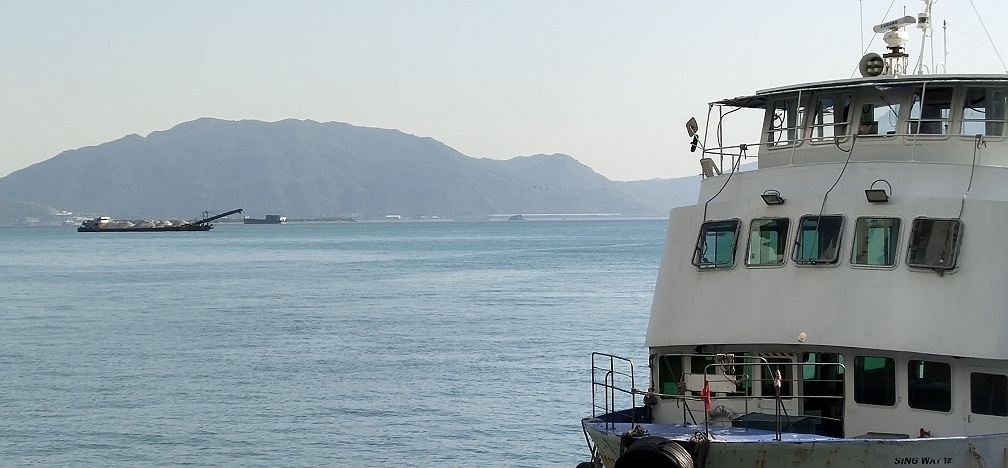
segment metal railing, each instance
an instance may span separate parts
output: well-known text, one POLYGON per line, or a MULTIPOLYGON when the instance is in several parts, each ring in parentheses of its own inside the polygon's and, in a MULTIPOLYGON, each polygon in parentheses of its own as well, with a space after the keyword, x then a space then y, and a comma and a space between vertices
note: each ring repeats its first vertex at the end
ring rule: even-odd
POLYGON ((683 403, 684 422, 688 415, 695 425, 698 420, 688 402, 698 402, 697 408, 703 408, 704 431, 709 433, 711 412, 707 410, 708 402, 712 408, 718 404, 722 405, 726 402, 734 403, 741 400, 742 412, 740 427, 749 427, 752 423, 746 418, 752 414, 749 410, 751 400, 775 400, 775 409, 772 415, 776 437, 780 439, 784 427, 790 426, 790 432, 804 432, 794 427, 795 420, 807 418, 819 421, 837 421, 842 427, 843 417, 834 417, 830 415, 814 414, 802 411, 794 415, 789 415, 787 402, 795 402, 791 406, 796 408, 805 407, 807 402, 815 400, 838 400, 842 406, 844 401, 846 371, 843 363, 817 362, 813 363, 799 362, 770 362, 761 356, 732 356, 730 363, 725 360, 724 355, 680 355, 687 357, 713 357, 720 362, 705 365, 704 375, 736 383, 736 392, 709 392, 708 396, 687 394, 688 390, 672 395, 653 392, 649 394, 664 399, 674 399, 683 403), (781 385, 791 386, 793 382, 801 381, 806 383, 839 384, 840 395, 806 395, 792 387, 784 391, 774 383, 774 374, 782 368, 791 368, 790 378, 781 378, 781 385), (797 374, 809 366, 817 368, 832 368, 839 378, 825 379, 799 379, 797 374), (756 386, 767 388, 772 385, 775 390, 773 395, 754 395, 752 389, 756 386), (735 373, 736 366, 752 371, 752 375, 747 372, 735 373), (753 374, 761 376, 754 379, 753 374), (763 378, 764 374, 772 377, 763 378), (765 367, 768 372, 763 373, 765 367))
MULTIPOLYGON (((777 439, 785 432, 809 432, 808 428, 795 426, 807 420, 816 421, 817 425, 825 421, 835 421, 842 437, 843 414, 846 371, 844 363, 830 362, 772 362, 762 356, 694 354, 670 355, 665 356, 714 358, 716 362, 704 365, 703 375, 713 381, 735 383, 735 392, 709 391, 706 397, 693 389, 686 389, 684 378, 678 382, 679 390, 674 394, 664 394, 651 389, 644 391, 636 388, 633 362, 629 359, 610 354, 594 352, 592 356, 592 417, 601 419, 609 428, 618 423, 633 423, 645 421, 645 407, 637 405, 636 397, 641 394, 646 400, 655 399, 674 400, 682 404, 684 421, 690 420, 695 425, 702 419, 705 432, 710 430, 712 411, 708 411, 708 402, 711 408, 719 407, 721 411, 734 412, 739 409, 738 428, 765 428, 767 421, 752 420, 754 415, 770 416, 777 439), (808 401, 837 400, 841 411, 838 415, 809 412, 808 401), (835 385, 839 394, 803 394, 802 388, 793 386, 797 382, 835 385), (832 369, 831 378, 804 379, 798 376, 809 367, 820 369, 832 369), (760 407, 752 402, 771 400, 775 402, 774 413, 750 412, 750 407, 760 407), (775 370, 791 369, 781 377, 781 387, 774 385, 775 370), (758 386, 763 390, 772 388, 776 391, 771 395, 755 395, 753 389, 758 386), (702 411, 702 418, 694 412, 702 411)), ((818 405, 821 409, 833 408, 833 404, 818 405)), ((815 371, 814 375, 826 375, 830 373, 815 371)))
POLYGON ((638 391, 635 386, 634 365, 630 359, 604 353, 592 352, 592 418, 602 417, 607 425, 618 422, 638 422, 636 395, 647 393, 638 391), (618 399, 626 404, 625 409, 629 409, 629 414, 625 414, 621 417, 618 413, 617 405, 618 399), (627 417, 630 421, 618 421, 627 417), (603 398, 598 398, 600 392, 603 398), (629 380, 629 387, 625 384, 629 380))

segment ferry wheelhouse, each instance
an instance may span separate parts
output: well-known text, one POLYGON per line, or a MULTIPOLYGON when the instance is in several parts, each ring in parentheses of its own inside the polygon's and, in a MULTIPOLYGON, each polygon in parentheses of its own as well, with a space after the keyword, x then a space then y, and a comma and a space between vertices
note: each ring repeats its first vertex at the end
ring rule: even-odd
POLYGON ((764 112, 760 142, 726 147, 700 136, 695 121, 687 125, 704 174, 698 204, 671 211, 646 339, 649 378, 636 381, 632 361, 598 352, 592 355, 593 415, 581 421, 594 461, 582 465, 611 467, 842 466, 886 467, 895 465, 1008 466, 1008 240, 1008 148, 1006 118, 1008 75, 907 74, 904 26, 929 19, 931 2, 925 1, 926 13, 877 26, 885 31, 889 54, 864 56, 861 78, 782 87, 712 103, 707 129, 721 129, 724 116, 738 109, 764 112), (746 171, 745 159, 758 148, 757 169, 746 171))

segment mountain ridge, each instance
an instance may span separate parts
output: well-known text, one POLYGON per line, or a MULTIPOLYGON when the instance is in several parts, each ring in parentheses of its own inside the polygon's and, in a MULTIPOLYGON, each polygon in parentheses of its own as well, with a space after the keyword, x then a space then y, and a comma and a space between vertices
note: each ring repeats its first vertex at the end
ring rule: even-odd
POLYGON ((0 216, 0 222, 11 222, 12 214, 1 209, 11 202, 22 201, 44 207, 53 212, 104 213, 118 217, 190 218, 197 213, 242 207, 252 214, 281 213, 291 219, 354 215, 361 218, 381 218, 390 213, 410 217, 431 216, 480 220, 493 213, 618 213, 629 216, 665 216, 670 207, 695 202, 699 177, 626 182, 612 181, 566 154, 518 156, 503 160, 470 157, 433 138, 413 135, 398 130, 355 126, 347 123, 289 119, 273 122, 200 118, 143 136, 132 134, 98 145, 69 150, 0 179, 0 216))

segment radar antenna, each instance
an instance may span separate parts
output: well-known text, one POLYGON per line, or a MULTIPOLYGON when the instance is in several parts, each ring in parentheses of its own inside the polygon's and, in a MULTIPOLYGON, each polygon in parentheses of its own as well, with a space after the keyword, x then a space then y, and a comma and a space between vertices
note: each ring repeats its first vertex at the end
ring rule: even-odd
POLYGON ((889 52, 882 55, 885 61, 885 65, 884 74, 890 75, 894 77, 898 77, 906 73, 909 55, 904 52, 909 36, 903 29, 905 26, 917 23, 917 19, 911 16, 904 16, 904 17, 879 24, 873 28, 874 32, 879 33, 884 33, 883 39, 889 52))

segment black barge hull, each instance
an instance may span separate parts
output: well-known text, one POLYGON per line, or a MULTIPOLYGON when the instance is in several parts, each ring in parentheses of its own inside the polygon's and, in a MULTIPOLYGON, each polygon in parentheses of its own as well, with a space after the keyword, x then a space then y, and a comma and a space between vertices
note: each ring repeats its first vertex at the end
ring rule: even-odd
POLYGON ((125 225, 113 223, 111 219, 107 217, 101 217, 83 222, 77 229, 78 232, 168 232, 191 231, 210 231, 213 227, 211 221, 244 211, 240 208, 213 216, 208 216, 208 212, 204 212, 204 218, 190 222, 183 222, 179 224, 175 224, 156 226, 148 225, 154 223, 146 223, 147 225, 125 225))
POLYGON ((179 226, 149 227, 108 228, 79 226, 77 229, 78 232, 149 232, 176 231, 208 231, 214 228, 212 224, 207 223, 205 224, 194 224, 179 226))

